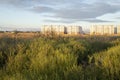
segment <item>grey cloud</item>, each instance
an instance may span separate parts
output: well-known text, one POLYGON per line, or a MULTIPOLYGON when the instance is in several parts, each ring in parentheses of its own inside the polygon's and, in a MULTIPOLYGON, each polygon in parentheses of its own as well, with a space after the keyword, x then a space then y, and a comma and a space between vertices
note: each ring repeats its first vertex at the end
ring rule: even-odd
POLYGON ((106 21, 97 19, 95 18, 98 17, 108 13, 114 13, 120 11, 120 5, 112 5, 105 3, 100 3, 102 2, 98 3, 98 2, 94 4, 86 4, 74 5, 71 7, 66 8, 62 9, 59 9, 53 12, 55 15, 51 16, 48 15, 47 17, 57 18, 61 18, 63 20, 57 21, 57 20, 55 21, 51 20, 51 22, 68 22, 66 23, 70 22, 68 23, 73 22, 83 21, 92 22, 108 22, 110 21, 106 21))
MULTIPOLYGON (((0 0, 0 4, 4 4, 18 6, 16 5, 20 6, 18 5, 24 6, 32 4, 32 5, 37 4, 41 4, 54 5, 52 4, 57 5, 68 3, 74 3, 75 1, 75 3, 79 1, 70 0, 72 1, 68 0, 0 0)), ((79 0, 80 2, 84 0, 79 0)))
POLYGON ((43 21, 55 23, 61 23, 59 22, 64 23, 72 23, 82 21, 89 22, 93 22, 97 23, 101 22, 99 23, 103 22, 101 23, 108 22, 114 22, 112 21, 101 20, 99 19, 93 18, 91 19, 86 19, 78 20, 80 19, 73 20, 75 19, 69 20, 71 19, 66 20, 68 19, 64 20, 66 19, 57 20, 53 20, 49 19, 50 20, 45 20, 43 21))
POLYGON ((99 16, 101 16, 108 13, 112 13, 116 12, 120 10, 120 8, 119 10, 120 6, 112 6, 108 4, 102 3, 98 3, 100 4, 97 3, 95 4, 90 4, 78 5, 69 9, 70 8, 63 9, 56 11, 56 13, 55 17, 59 17, 65 19, 63 18, 68 19, 82 19, 91 18, 95 18, 99 16))
POLYGON ((30 9, 28 10, 33 11, 39 13, 47 13, 48 12, 49 13, 54 11, 56 9, 50 8, 52 7, 42 6, 35 6, 30 9))
POLYGON ((116 17, 113 19, 120 19, 120 17, 116 17))
POLYGON ((48 19, 43 21, 47 22, 58 23, 73 23, 77 21, 75 20, 64 20, 66 19, 62 20, 56 20, 48 19))
MULTIPOLYGON (((98 17, 108 13, 114 13, 120 11, 120 5, 116 3, 119 3, 120 1, 118 0, 115 1, 111 0, 107 1, 109 0, 99 1, 101 0, 90 0, 95 2, 94 3, 88 4, 87 2, 85 3, 82 2, 85 1, 85 0, 0 0, 0 5, 4 4, 5 5, 11 5, 17 7, 29 7, 29 9, 27 9, 27 10, 41 14, 42 13, 51 13, 55 15, 50 16, 49 14, 45 16, 55 18, 61 18, 61 20, 45 20, 47 21, 58 22, 62 22, 69 23, 81 21, 95 22, 106 22, 102 20, 97 20, 96 17, 98 17), (63 5, 66 7, 61 7, 57 9, 56 7, 62 6, 63 5), (89 18, 95 19, 93 20, 89 20, 89 18), (110 4, 110 3, 114 3, 115 4, 110 4), (67 5, 68 4, 70 5, 67 5), (51 6, 53 7, 50 7, 51 6)), ((89 2, 89 0, 86 0, 87 1, 89 2)))
POLYGON ((106 22, 112 22, 114 21, 109 21, 97 19, 85 19, 87 20, 83 20, 81 21, 92 22, 98 23, 101 22, 99 23, 103 22, 101 23, 106 22))
POLYGON ((29 6, 30 5, 29 1, 30 3, 30 0, 0 0, 0 5, 10 6, 8 5, 12 6, 19 7, 22 7, 29 6))
POLYGON ((101 0, 97 1, 99 0, 95 0, 95 2, 101 2, 113 4, 119 4, 120 2, 120 0, 103 0, 105 1, 101 0))

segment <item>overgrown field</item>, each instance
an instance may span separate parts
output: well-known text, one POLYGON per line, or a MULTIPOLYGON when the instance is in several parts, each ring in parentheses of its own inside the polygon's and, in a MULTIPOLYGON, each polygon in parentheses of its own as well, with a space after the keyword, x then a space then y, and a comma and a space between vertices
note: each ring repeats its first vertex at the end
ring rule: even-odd
POLYGON ((0 39, 0 80, 120 80, 120 38, 118 37, 106 37, 102 36, 76 37, 52 37, 48 36, 50 37, 42 37, 26 39, 20 38, 14 38, 4 37, 0 39))

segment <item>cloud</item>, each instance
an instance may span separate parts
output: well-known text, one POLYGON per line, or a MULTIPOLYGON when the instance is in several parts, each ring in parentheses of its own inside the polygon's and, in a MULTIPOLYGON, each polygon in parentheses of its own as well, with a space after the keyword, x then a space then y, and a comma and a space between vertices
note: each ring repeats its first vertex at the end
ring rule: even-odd
POLYGON ((97 3, 95 4, 87 4, 77 5, 70 8, 62 9, 61 9, 57 11, 56 12, 56 13, 55 17, 59 17, 65 19, 63 18, 68 19, 84 19, 91 18, 95 18, 99 16, 101 16, 108 13, 114 13, 120 10, 118 6, 114 6, 104 3, 97 3))
MULTIPOLYGON (((69 3, 74 3, 75 1, 75 3, 79 1, 70 0, 72 1, 66 0, 0 0, 0 4, 2 4, 13 5, 17 7, 17 5, 19 5, 23 6, 32 4, 32 5, 36 4, 40 4, 53 5, 54 4, 55 5, 59 5, 69 3)), ((81 2, 84 0, 79 0, 81 2)))
POLYGON ((0 5, 10 6, 19 7, 25 7, 30 5, 29 0, 0 0, 0 5))
POLYGON ((115 19, 120 19, 120 17, 115 17, 115 19))
POLYGON ((61 20, 47 20, 45 21, 58 22, 69 23, 81 21, 94 22, 107 22, 104 20, 96 19, 96 18, 109 13, 114 13, 120 11, 120 5, 117 3, 120 3, 120 0, 112 1, 114 0, 106 0, 102 1, 98 0, 70 0, 72 1, 68 0, 0 0, 0 4, 2 5, 6 5, 7 6, 11 5, 15 7, 19 7, 24 9, 25 8, 28 7, 28 8, 24 10, 27 10, 32 12, 36 12, 38 14, 42 14, 49 13, 45 16, 47 17, 56 18, 60 18, 61 20), (53 14, 52 16, 48 14, 53 14))
POLYGON ((29 9, 29 10, 34 12, 41 13, 49 13, 55 11, 55 9, 50 7, 44 6, 35 6, 29 9))
MULTIPOLYGON (((120 5, 111 5, 107 3, 99 2, 95 2, 97 3, 91 4, 81 3, 68 5, 67 7, 61 8, 56 9, 51 7, 47 7, 43 8, 43 10, 41 11, 41 8, 37 7, 32 9, 34 10, 33 11, 42 13, 41 12, 43 11, 43 13, 45 12, 49 13, 53 13, 55 15, 52 15, 52 16, 48 14, 49 15, 45 15, 48 17, 57 18, 61 18, 62 20, 61 22, 69 22, 74 21, 72 22, 77 21, 79 21, 84 20, 84 22, 86 18, 86 22, 87 21, 91 22, 95 22, 95 18, 106 14, 109 13, 114 13, 120 11, 120 5), (94 18, 94 20, 87 20, 88 19, 90 18, 94 18)), ((96 22, 105 22, 107 21, 101 20, 96 20, 96 22)), ((61 21, 54 21, 50 20, 53 22, 59 22, 61 21)))
POLYGON ((47 17, 57 18, 61 18, 61 20, 55 20, 57 21, 53 20, 47 20, 50 22, 64 22, 68 23, 75 22, 83 21, 90 22, 111 22, 106 20, 96 19, 96 18, 106 14, 109 13, 114 13, 120 11, 119 9, 120 7, 119 5, 112 5, 105 3, 100 3, 102 2, 98 3, 98 2, 95 4, 86 4, 76 5, 72 5, 72 7, 65 8, 63 9, 59 9, 53 12, 55 14, 51 16, 48 15, 47 17))
POLYGON ((53 19, 55 20, 51 19, 43 20, 46 22, 59 23, 73 23, 81 21, 90 22, 95 23, 99 23, 103 22, 101 23, 110 22, 115 22, 113 21, 101 20, 99 19, 94 18, 90 19, 81 19, 83 20, 75 19, 71 19, 73 20, 67 19, 53 19))
POLYGON ((103 22, 101 23, 106 22, 113 22, 115 21, 110 21, 97 19, 88 19, 84 20, 81 21, 91 22, 100 23, 103 22))
POLYGON ((45 21, 45 22, 58 23, 73 23, 77 21, 73 20, 64 20, 66 19, 61 20, 55 19, 57 20, 53 19, 55 20, 51 19, 47 19, 43 21, 45 21))

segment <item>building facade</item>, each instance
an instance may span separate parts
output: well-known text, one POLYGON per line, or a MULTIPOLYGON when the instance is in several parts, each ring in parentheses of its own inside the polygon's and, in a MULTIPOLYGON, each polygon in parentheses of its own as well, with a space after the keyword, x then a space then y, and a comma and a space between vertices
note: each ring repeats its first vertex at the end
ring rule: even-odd
POLYGON ((42 28, 43 35, 44 34, 53 32, 57 34, 63 34, 64 32, 64 26, 56 25, 44 25, 42 28))
POLYGON ((78 26, 67 26, 67 33, 70 34, 75 34, 75 35, 83 33, 82 32, 82 27, 78 26))
POLYGON ((120 25, 118 25, 117 28, 117 34, 120 34, 120 25))
POLYGON ((80 34, 84 31, 82 31, 82 27, 78 26, 71 26, 57 25, 43 25, 42 29, 43 27, 42 31, 44 34, 54 32, 59 35, 60 34, 66 34, 75 35, 80 34))
POLYGON ((114 34, 114 26, 112 25, 92 25, 90 29, 90 34, 93 35, 110 35, 114 34))

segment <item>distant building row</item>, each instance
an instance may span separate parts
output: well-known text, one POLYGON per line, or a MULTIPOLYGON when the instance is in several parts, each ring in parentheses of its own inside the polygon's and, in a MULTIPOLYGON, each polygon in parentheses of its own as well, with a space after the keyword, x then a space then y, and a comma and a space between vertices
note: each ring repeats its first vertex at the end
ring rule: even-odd
POLYGON ((81 26, 72 26, 58 25, 45 25, 43 26, 41 31, 45 34, 47 33, 54 32, 59 35, 62 34, 71 34, 75 35, 83 33, 82 28, 81 26))
POLYGON ((114 25, 92 25, 90 29, 90 34, 93 35, 109 35, 116 34, 120 34, 120 26, 119 24, 116 28, 114 25))

